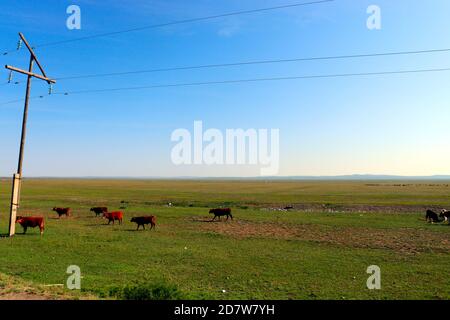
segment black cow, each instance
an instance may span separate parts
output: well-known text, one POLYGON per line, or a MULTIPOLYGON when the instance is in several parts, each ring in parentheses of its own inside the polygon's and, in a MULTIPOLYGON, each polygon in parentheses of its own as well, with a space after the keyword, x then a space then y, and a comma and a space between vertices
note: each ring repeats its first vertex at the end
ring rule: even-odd
POLYGON ((426 213, 426 221, 432 223, 436 222, 440 222, 438 215, 434 211, 430 210, 427 210, 426 213))
POLYGON ((95 213, 97 217, 98 216, 101 215, 104 213, 108 212, 108 208, 106 207, 94 207, 90 209, 90 211, 95 213))
POLYGON ((443 209, 440 214, 439 216, 445 220, 443 221, 450 223, 450 211, 449 211, 445 209, 443 209))
POLYGON ((213 221, 217 218, 215 217, 219 217, 219 221, 221 216, 227 216, 227 221, 230 216, 233 221, 233 217, 231 213, 231 209, 229 208, 217 208, 215 209, 210 209, 209 213, 212 214, 214 214, 214 218, 211 220, 213 221))
POLYGON ((131 222, 135 222, 137 225, 137 230, 139 230, 139 228, 142 224, 144 231, 145 229, 145 225, 151 224, 150 230, 154 228, 156 228, 156 217, 152 215, 151 216, 133 217, 131 220, 131 222))
POLYGON ((66 215, 66 217, 69 217, 71 214, 71 208, 60 208, 56 207, 51 210, 55 211, 57 213, 59 218, 61 218, 62 215, 66 215))

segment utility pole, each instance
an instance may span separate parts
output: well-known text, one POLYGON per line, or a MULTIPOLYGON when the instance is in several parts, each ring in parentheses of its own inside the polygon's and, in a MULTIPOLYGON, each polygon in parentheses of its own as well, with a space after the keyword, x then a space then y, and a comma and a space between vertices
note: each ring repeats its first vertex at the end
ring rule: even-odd
POLYGON ((21 138, 17 173, 13 177, 13 182, 10 209, 9 236, 14 236, 15 232, 15 225, 18 209, 20 205, 20 195, 22 175, 22 170, 24 153, 24 149, 26 137, 26 129, 28 113, 28 110, 32 78, 35 78, 46 81, 50 86, 57 82, 48 78, 42 66, 39 62, 32 48, 27 41, 22 33, 18 33, 20 38, 26 46, 30 54, 30 58, 28 71, 23 70, 7 65, 4 67, 12 72, 17 72, 28 76, 27 81, 24 109, 23 117, 21 138), (33 69, 35 62, 43 75, 33 73, 33 69))

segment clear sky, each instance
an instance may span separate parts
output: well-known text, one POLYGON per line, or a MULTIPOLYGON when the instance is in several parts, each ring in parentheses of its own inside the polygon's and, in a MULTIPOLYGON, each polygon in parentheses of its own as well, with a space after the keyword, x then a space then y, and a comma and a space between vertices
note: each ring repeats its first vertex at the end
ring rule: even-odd
MULTIPOLYGON (((174 166, 170 157, 172 146, 171 133, 178 128, 193 130, 194 121, 201 120, 205 128, 280 129, 280 175, 396 174, 401 175, 450 174, 450 72, 227 84, 191 87, 175 87, 101 94, 57 95, 31 101, 24 169, 24 176, 252 176, 259 175, 259 166, 174 166)), ((335 2, 230 17, 116 35, 35 49, 49 76, 57 78, 75 75, 259 60, 450 48, 450 2, 446 0, 336 0, 335 2), (366 27, 367 7, 374 4, 381 8, 382 30, 370 30, 366 27)), ((303 0, 122 0, 0 1, 0 51, 15 48, 20 30, 33 45, 173 21, 301 2, 303 0), (72 4, 81 6, 82 30, 68 30, 66 8, 72 4)), ((418 55, 299 62, 140 74, 126 76, 58 81, 54 88, 58 92, 147 85, 273 77, 445 68, 450 68, 450 52, 418 55)), ((0 85, 0 176, 10 176, 16 169, 23 101, 1 106, 2 102, 24 98, 24 76, 16 75, 19 85, 0 85)), ((0 56, 0 62, 25 69, 29 61, 25 49, 17 53, 0 56)), ((32 95, 47 95, 47 84, 33 80, 32 95)), ((0 73, 0 83, 6 82, 8 74, 5 70, 0 73)))

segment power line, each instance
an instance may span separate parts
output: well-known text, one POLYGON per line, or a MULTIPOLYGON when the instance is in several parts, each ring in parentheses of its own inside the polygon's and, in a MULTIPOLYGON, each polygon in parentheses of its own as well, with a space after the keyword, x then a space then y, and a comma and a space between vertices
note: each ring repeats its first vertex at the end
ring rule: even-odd
MULTIPOLYGON (((24 100, 22 97, 21 99, 17 99, 8 101, 5 102, 0 104, 0 106, 12 104, 19 102, 23 102, 24 100)), ((29 98, 29 100, 33 100, 41 98, 42 98, 46 97, 44 95, 40 95, 38 96, 34 96, 29 98)))
POLYGON ((414 70, 392 71, 378 72, 356 73, 337 74, 321 75, 294 76, 290 77, 283 77, 261 78, 250 79, 228 80, 221 81, 199 82, 185 83, 161 85, 156 85, 132 87, 113 88, 105 89, 84 90, 69 92, 58 92, 54 94, 70 95, 74 94, 97 93, 106 92, 147 89, 176 87, 208 85, 241 83, 256 82, 271 81, 294 80, 307 79, 330 78, 344 77, 367 76, 383 75, 404 74, 434 72, 450 71, 450 68, 443 68, 439 69, 422 69, 414 70))
MULTIPOLYGON (((225 17, 270 11, 290 8, 320 4, 333 2, 336 0, 320 0, 314 1, 286 5, 262 8, 250 10, 238 11, 227 13, 203 17, 181 20, 165 23, 152 25, 133 28, 118 31, 96 34, 88 36, 71 39, 52 42, 44 43, 35 46, 32 48, 39 48, 52 46, 79 41, 81 41, 103 37, 145 30, 165 27, 170 26, 203 21, 216 19, 225 17)), ((18 50, 10 50, 4 52, 3 55, 7 55, 18 50)))
POLYGON ((18 81, 12 81, 10 82, 0 83, 0 86, 9 85, 7 84, 17 85, 21 83, 18 81))
MULTIPOLYGON (((388 75, 411 74, 438 72, 443 72, 450 71, 450 68, 441 68, 437 69, 419 69, 409 70, 389 71, 375 72, 353 73, 336 74, 314 75, 283 77, 257 78, 251 79, 226 80, 220 81, 198 82, 156 85, 129 87, 111 88, 101 89, 85 90, 62 92, 54 92, 53 95, 64 95, 66 96, 71 95, 93 93, 101 93, 122 91, 126 91, 150 89, 163 88, 197 86, 210 85, 227 84, 248 83, 257 82, 280 81, 295 80, 329 78, 339 78, 352 77, 369 76, 388 75)), ((10 104, 24 100, 22 99, 1 103, 0 105, 10 104)), ((44 98, 44 94, 39 96, 33 97, 33 99, 40 98, 44 98)))
POLYGON ((450 52, 450 48, 446 48, 444 49, 437 49, 413 51, 403 51, 379 53, 359 54, 349 55, 331 56, 313 57, 299 58, 285 59, 269 60, 249 61, 218 64, 214 64, 191 66, 186 66, 174 67, 155 69, 139 70, 120 72, 79 75, 55 78, 57 80, 67 80, 89 78, 93 78, 128 75, 147 73, 151 73, 186 70, 216 68, 250 65, 283 63, 322 60, 326 60, 349 59, 356 58, 377 57, 386 56, 409 55, 418 54, 435 53, 450 52))

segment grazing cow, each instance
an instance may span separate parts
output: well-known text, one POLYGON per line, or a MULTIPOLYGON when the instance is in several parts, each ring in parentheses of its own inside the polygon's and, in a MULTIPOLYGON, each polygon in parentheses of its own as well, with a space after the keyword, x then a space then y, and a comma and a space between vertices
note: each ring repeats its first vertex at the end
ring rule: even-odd
POLYGON ((71 208, 56 208, 56 207, 51 210, 55 211, 58 215, 60 219, 62 215, 66 215, 66 217, 69 217, 71 214, 71 208))
POLYGON ((213 221, 217 218, 215 217, 219 217, 219 221, 221 216, 227 216, 227 221, 230 216, 233 221, 233 217, 231 213, 231 209, 229 208, 217 208, 215 209, 210 209, 209 213, 212 214, 214 214, 214 218, 211 220, 213 221))
POLYGON ((131 220, 131 222, 135 222, 137 225, 137 230, 139 230, 139 228, 142 224, 144 231, 145 229, 145 225, 151 224, 150 230, 154 228, 156 228, 156 217, 152 215, 151 216, 135 217, 134 216, 131 220))
POLYGON ((443 209, 440 214, 439 216, 444 219, 445 222, 450 223, 450 211, 449 211, 445 209, 443 209))
POLYGON ((120 225, 122 224, 123 216, 123 212, 119 211, 115 212, 107 212, 103 213, 103 218, 108 219, 108 226, 111 222, 112 221, 114 225, 115 223, 115 221, 118 220, 120 225))
POLYGON ((287 206, 283 209, 286 210, 290 210, 294 208, 293 206, 287 206))
POLYGON ((95 213, 97 217, 100 215, 105 213, 108 212, 108 208, 106 207, 94 207, 90 209, 90 211, 95 213))
POLYGON ((440 222, 440 221, 437 214, 433 211, 431 210, 427 210, 426 213, 426 221, 432 223, 436 222, 440 222))
POLYGON ((16 223, 19 223, 23 228, 23 233, 25 234, 27 230, 28 227, 32 228, 39 227, 40 231, 41 236, 42 235, 44 231, 44 218, 42 217, 26 217, 18 216, 16 219, 16 223))

